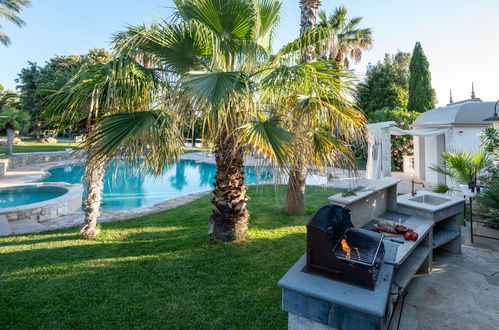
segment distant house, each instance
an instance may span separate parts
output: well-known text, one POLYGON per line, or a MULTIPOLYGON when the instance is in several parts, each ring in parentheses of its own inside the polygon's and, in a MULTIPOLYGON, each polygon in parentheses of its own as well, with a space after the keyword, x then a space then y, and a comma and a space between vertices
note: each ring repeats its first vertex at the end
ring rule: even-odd
POLYGON ((445 132, 432 136, 414 136, 414 175, 418 178, 432 184, 449 184, 445 175, 439 174, 431 170, 429 167, 442 161, 441 155, 443 151, 456 150, 470 150, 479 146, 481 141, 477 135, 492 123, 483 120, 493 115, 495 102, 484 102, 472 94, 472 98, 467 100, 451 103, 446 106, 424 112, 413 122, 413 130, 439 129, 445 132))

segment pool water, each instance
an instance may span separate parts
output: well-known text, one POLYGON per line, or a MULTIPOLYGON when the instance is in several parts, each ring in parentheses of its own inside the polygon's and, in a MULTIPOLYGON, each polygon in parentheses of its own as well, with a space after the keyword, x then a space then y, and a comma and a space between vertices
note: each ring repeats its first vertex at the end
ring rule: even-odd
POLYGON ((0 189, 0 208, 6 208, 19 206, 23 205, 36 203, 59 197, 65 194, 68 191, 64 188, 56 187, 31 187, 20 187, 16 188, 0 189))
MULTIPOLYGON (((132 167, 123 161, 114 161, 106 171, 104 180, 103 199, 102 207, 104 211, 121 211, 155 204, 162 201, 188 194, 212 189, 217 167, 213 164, 204 163, 188 160, 183 160, 176 163, 169 163, 165 171, 157 177, 138 171, 137 167, 132 167)), ((49 182, 81 183, 85 165, 78 163, 48 169, 51 175, 42 181, 49 182)), ((245 184, 274 183, 274 174, 268 171, 264 171, 255 167, 245 167, 245 184)))

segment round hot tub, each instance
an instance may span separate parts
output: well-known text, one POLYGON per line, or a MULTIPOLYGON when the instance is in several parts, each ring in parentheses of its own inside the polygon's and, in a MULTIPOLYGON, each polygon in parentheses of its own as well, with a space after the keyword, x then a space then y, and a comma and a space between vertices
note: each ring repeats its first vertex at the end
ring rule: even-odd
POLYGON ((27 219, 41 222, 77 212, 80 210, 82 202, 82 186, 79 184, 55 183, 35 183, 17 186, 0 188, 0 215, 4 215, 8 221, 27 219))
POLYGON ((54 186, 44 186, 40 187, 32 186, 23 186, 19 187, 15 187, 3 189, 0 189, 0 209, 8 208, 13 207, 41 202, 59 197, 67 193, 68 189, 62 187, 54 186))

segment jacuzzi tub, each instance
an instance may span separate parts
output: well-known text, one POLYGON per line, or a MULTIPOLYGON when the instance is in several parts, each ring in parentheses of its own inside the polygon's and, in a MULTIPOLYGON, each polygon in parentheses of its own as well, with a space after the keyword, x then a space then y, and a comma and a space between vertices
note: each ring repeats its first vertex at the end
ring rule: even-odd
POLYGON ((59 197, 67 193, 68 189, 63 187, 55 186, 44 186, 40 187, 32 186, 23 186, 19 187, 16 187, 0 189, 0 209, 25 205, 32 204, 45 201, 51 199, 59 197))
POLYGON ((41 222, 79 211, 82 203, 82 186, 79 184, 55 183, 32 183, 30 184, 19 185, 0 189, 0 215, 5 215, 8 221, 23 219, 30 219, 39 222, 41 222))

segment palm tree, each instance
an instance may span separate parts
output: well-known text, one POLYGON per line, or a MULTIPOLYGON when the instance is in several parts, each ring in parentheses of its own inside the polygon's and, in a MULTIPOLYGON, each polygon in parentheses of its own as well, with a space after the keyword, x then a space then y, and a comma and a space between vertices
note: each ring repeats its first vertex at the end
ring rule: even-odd
POLYGON ((6 130, 7 136, 6 148, 5 155, 12 155, 12 151, 16 133, 15 134, 16 129, 21 129, 22 125, 28 122, 30 118, 29 114, 11 106, 6 106, 0 114, 0 119, 2 123, 6 130))
MULTIPOLYGON (((355 164, 354 158, 350 150, 345 145, 363 139, 365 127, 365 119, 360 111, 356 110, 354 105, 346 101, 351 95, 352 82, 346 80, 343 86, 337 82, 349 77, 341 72, 342 68, 338 66, 334 68, 338 73, 335 79, 330 80, 326 79, 326 84, 322 86, 322 91, 318 92, 315 86, 304 84, 294 86, 295 94, 289 96, 296 101, 287 104, 291 107, 287 110, 294 114, 289 123, 291 130, 296 133, 299 138, 295 140, 288 184, 288 190, 284 207, 285 211, 292 214, 305 214, 305 195, 307 168, 311 163, 320 169, 327 165, 342 165, 348 168, 353 168, 355 164)), ((320 1, 316 0, 300 0, 301 14, 301 34, 311 30, 326 30, 331 37, 317 44, 328 44, 339 36, 338 25, 330 24, 322 24, 316 27, 316 23, 320 1)), ((302 60, 308 62, 314 61, 321 50, 316 45, 312 45, 307 48, 302 60)))
POLYGON ((442 153, 442 164, 430 166, 430 169, 441 174, 447 175, 457 183, 462 185, 466 185, 471 181, 475 180, 481 173, 484 170, 492 165, 493 161, 488 155, 486 150, 483 148, 479 148, 472 151, 458 151, 452 150, 442 153))
MULTIPOLYGON (((50 96, 51 101, 46 111, 46 115, 51 116, 53 120, 63 122, 78 122, 85 136, 89 136, 99 126, 102 119, 105 115, 119 109, 142 109, 151 103, 149 91, 156 82, 155 73, 139 65, 134 61, 127 58, 120 58, 105 64, 101 63, 92 63, 83 65, 79 72, 58 91, 50 96)), ((107 160, 100 156, 97 152, 101 146, 97 143, 85 143, 87 157, 84 175, 84 186, 85 190, 84 207, 85 217, 83 226, 80 232, 84 238, 92 238, 98 235, 97 221, 100 211, 102 196, 104 170, 107 160)))
POLYGON ((203 138, 214 145, 217 169, 212 200, 213 210, 209 221, 214 241, 231 241, 243 239, 248 227, 247 197, 243 167, 244 154, 252 152, 265 154, 274 162, 281 165, 288 164, 291 144, 295 135, 281 127, 286 120, 282 102, 292 103, 288 87, 300 81, 316 92, 316 98, 326 102, 329 95, 322 92, 327 81, 336 83, 330 86, 338 86, 338 69, 327 61, 312 63, 296 63, 306 48, 329 38, 331 33, 325 29, 307 31, 273 55, 271 51, 271 42, 282 4, 279 0, 175 0, 176 10, 173 22, 163 21, 131 28, 116 35, 115 45, 118 55, 136 58, 151 58, 151 69, 156 71, 164 83, 156 92, 156 99, 148 111, 122 111, 104 118, 88 140, 99 146, 97 153, 109 159, 117 155, 123 155, 134 161, 139 161, 141 155, 145 153, 144 168, 160 172, 166 159, 180 150, 171 145, 171 140, 182 135, 183 127, 191 127, 188 120, 204 118, 203 138), (141 118, 149 116, 154 112, 157 120, 144 122, 141 118), (145 136, 149 139, 139 145, 136 138, 145 136), (159 129, 163 134, 146 134, 159 129), (147 148, 162 145, 152 152, 147 148), (195 110, 198 115, 194 116, 189 112, 195 110))
MULTIPOLYGON (((20 14, 23 8, 23 7, 27 7, 31 5, 31 0, 0 0, 0 18, 1 18, 9 22, 13 23, 19 27, 25 26, 25 22, 20 18, 20 14)), ((7 46, 11 43, 9 38, 1 29, 2 26, 0 24, 0 42, 7 46)))
MULTIPOLYGON (((294 214, 303 214, 305 211, 305 190, 307 171, 307 166, 302 157, 294 157, 296 158, 291 164, 288 182, 288 191, 284 208, 286 212, 294 214)), ((300 0, 300 34, 303 35, 316 26, 318 8, 322 5, 320 0, 300 0)), ((316 45, 309 45, 302 54, 302 62, 310 62, 314 59, 316 50, 316 45)), ((298 150, 302 150, 303 147, 298 139, 292 149, 296 151, 294 156, 298 155, 298 150)), ((303 126, 298 122, 294 122, 298 125, 295 127, 291 127, 291 131, 297 131, 299 126, 303 126)))
MULTIPOLYGON (((300 0, 300 34, 304 34, 308 30, 314 28, 316 25, 318 10, 321 4, 321 0, 300 0)), ((303 60, 309 62, 314 58, 315 45, 311 45, 307 47, 304 53, 303 60)))
POLYGON ((328 58, 344 65, 347 70, 349 67, 351 58, 357 63, 361 61, 362 55, 362 51, 370 49, 373 42, 372 36, 372 32, 370 28, 359 28, 362 17, 347 18, 347 9, 343 6, 338 6, 330 17, 325 11, 318 12, 319 21, 318 26, 323 27, 328 27, 336 31, 332 38, 325 43, 323 43, 321 48, 323 53, 329 53, 328 58))

